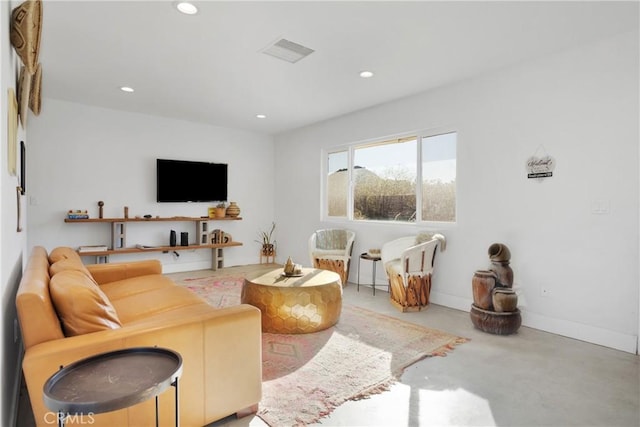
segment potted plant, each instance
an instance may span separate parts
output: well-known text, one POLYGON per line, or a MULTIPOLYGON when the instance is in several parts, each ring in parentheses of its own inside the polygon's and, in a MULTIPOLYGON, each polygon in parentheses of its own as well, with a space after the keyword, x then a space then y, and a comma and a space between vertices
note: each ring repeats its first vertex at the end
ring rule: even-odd
POLYGON ((221 202, 217 204, 215 208, 215 217, 218 218, 224 218, 226 215, 226 206, 225 202, 221 202))
POLYGON ((273 238, 273 234, 276 226, 275 222, 272 222, 271 228, 268 232, 264 231, 260 232, 261 240, 254 240, 261 244, 261 254, 265 256, 275 256, 275 248, 276 242, 273 238))

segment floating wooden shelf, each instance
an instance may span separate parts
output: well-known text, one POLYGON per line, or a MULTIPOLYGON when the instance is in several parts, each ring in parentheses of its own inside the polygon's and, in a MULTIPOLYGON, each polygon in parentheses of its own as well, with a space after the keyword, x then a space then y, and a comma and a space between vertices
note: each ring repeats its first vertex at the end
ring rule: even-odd
POLYGON ((111 249, 102 251, 78 252, 80 256, 94 256, 107 262, 110 255, 150 252, 168 252, 188 250, 207 249, 212 249, 212 270, 223 267, 224 262, 223 248, 238 246, 242 246, 241 242, 234 241, 223 243, 207 243, 210 237, 208 223, 210 221, 225 221, 242 220, 242 217, 224 217, 220 218, 175 216, 171 217, 131 218, 65 218, 65 223, 111 223, 111 249), (155 246, 142 248, 138 247, 126 247, 126 226, 127 222, 195 222, 197 226, 197 243, 186 246, 155 246))
POLYGON ((207 249, 211 248, 211 249, 240 246, 244 245, 240 242, 227 242, 229 243, 193 245, 185 246, 156 246, 145 248, 141 248, 135 247, 119 249, 115 250, 111 249, 104 251, 78 252, 80 256, 99 256, 134 253, 149 252, 165 252, 186 250, 207 249))
POLYGON ((163 217, 141 218, 99 218, 75 219, 65 218, 64 222, 71 223, 103 223, 126 222, 168 222, 172 221, 176 222, 193 221, 214 221, 237 220, 242 220, 242 217, 224 217, 220 218, 202 217, 191 217, 178 216, 174 217, 163 217))

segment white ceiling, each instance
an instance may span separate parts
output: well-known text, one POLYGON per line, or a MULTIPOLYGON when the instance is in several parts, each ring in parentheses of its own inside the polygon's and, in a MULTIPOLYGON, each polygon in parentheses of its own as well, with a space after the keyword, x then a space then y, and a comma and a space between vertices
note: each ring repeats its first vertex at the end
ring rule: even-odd
POLYGON ((360 2, 288 1, 284 2, 194 1, 200 12, 192 17, 177 12, 170 1, 44 1, 40 59, 43 69, 43 115, 47 113, 46 98, 56 98, 80 103, 275 134, 440 86, 514 63, 638 28, 638 2, 492 2, 370 1, 360 2), (281 37, 316 50, 294 65, 259 52, 281 37), (366 69, 375 72, 374 78, 361 79, 358 72, 366 69), (135 93, 129 95, 117 89, 124 85, 135 87, 135 93), (265 119, 256 119, 258 112, 269 116, 265 119))

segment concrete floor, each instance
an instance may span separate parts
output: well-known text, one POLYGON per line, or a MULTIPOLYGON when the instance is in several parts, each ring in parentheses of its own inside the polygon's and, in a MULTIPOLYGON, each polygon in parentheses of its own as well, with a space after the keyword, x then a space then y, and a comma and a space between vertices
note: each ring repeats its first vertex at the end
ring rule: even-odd
MULTIPOLYGON (((374 297, 371 288, 361 286, 359 293, 353 283, 344 288, 344 301, 408 321, 469 338, 470 342, 461 345, 444 357, 427 358, 409 367, 396 385, 388 391, 365 400, 346 402, 320 421, 319 426, 640 426, 640 358, 635 355, 523 327, 513 336, 495 336, 474 329, 468 313, 435 305, 422 312, 400 313, 388 302, 388 294, 379 286, 374 297)), ((230 427, 266 426, 256 415, 239 419, 230 417, 210 425, 230 427)), ((17 427, 34 425, 25 404, 21 409, 17 427)), ((168 275, 176 279, 196 276, 192 272, 168 275)))
MULTIPOLYGON (((388 302, 388 294, 379 287, 373 297, 371 288, 361 287, 358 293, 353 283, 344 289, 344 301, 408 321, 469 338, 470 342, 461 345, 444 357, 427 358, 407 368, 400 381, 388 391, 365 400, 345 402, 329 416, 322 419, 318 426, 628 426, 640 426, 640 358, 635 355, 523 327, 513 336, 496 336, 476 330, 471 323, 468 313, 435 305, 422 312, 400 313, 388 302)), ((232 417, 216 422, 212 426, 238 427, 267 425, 254 415, 239 420, 232 417)))

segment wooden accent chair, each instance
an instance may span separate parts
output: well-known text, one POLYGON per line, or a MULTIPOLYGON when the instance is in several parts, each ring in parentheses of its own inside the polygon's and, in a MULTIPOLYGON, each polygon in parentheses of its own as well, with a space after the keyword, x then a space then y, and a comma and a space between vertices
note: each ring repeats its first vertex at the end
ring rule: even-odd
POLYGON ((348 280, 350 261, 355 237, 355 233, 351 230, 339 229, 324 229, 316 231, 310 236, 308 245, 311 263, 314 268, 333 271, 339 274, 342 282, 342 287, 346 286, 348 280))
POLYGON ((439 245, 444 251, 445 239, 441 234, 424 233, 417 236, 404 237, 385 243, 381 249, 381 258, 390 284, 390 297, 392 304, 402 312, 413 311, 418 311, 428 306, 431 287, 431 278, 433 273, 436 249, 439 245))

